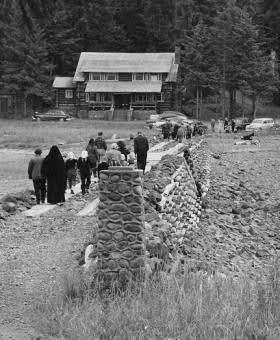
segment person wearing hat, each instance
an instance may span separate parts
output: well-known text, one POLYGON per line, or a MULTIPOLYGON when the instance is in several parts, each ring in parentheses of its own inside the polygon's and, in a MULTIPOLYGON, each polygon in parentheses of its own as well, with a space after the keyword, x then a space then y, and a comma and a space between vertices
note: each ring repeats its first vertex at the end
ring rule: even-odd
POLYGON ((35 155, 30 161, 28 167, 28 173, 29 179, 32 179, 36 198, 36 203, 38 204, 43 203, 45 202, 46 190, 46 180, 42 174, 42 166, 44 159, 41 155, 42 154, 42 150, 38 148, 34 151, 35 155))
POLYGON ((81 181, 81 190, 83 195, 87 192, 88 192, 91 181, 91 165, 90 161, 88 157, 88 152, 85 150, 83 150, 81 154, 81 156, 78 160, 77 165, 78 170, 79 170, 81 181))

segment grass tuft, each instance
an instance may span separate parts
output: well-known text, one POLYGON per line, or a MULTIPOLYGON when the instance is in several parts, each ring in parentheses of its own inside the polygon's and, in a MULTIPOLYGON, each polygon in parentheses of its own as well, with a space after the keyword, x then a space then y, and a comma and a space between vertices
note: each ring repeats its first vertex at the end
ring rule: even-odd
POLYGON ((218 275, 212 276, 200 273, 188 273, 178 276, 162 274, 159 280, 150 280, 136 290, 130 288, 123 295, 113 293, 105 298, 101 298, 96 289, 90 289, 87 278, 78 273, 71 274, 60 282, 57 287, 53 287, 49 295, 38 303, 36 310, 40 317, 39 328, 44 334, 54 336, 60 339, 86 339, 101 338, 128 339, 133 338, 144 339, 264 339, 269 336, 279 338, 280 334, 279 322, 280 316, 280 267, 278 262, 272 266, 271 271, 266 280, 264 276, 254 280, 247 277, 239 278, 223 278, 218 275))

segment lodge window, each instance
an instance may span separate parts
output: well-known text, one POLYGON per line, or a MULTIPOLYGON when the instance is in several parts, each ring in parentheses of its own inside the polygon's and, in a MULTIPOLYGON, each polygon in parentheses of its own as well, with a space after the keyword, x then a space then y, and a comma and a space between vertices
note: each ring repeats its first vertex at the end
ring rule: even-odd
POLYGON ((133 100, 134 98, 134 102, 155 102, 156 100, 155 95, 153 94, 149 94, 150 93, 146 94, 135 94, 133 100))
POLYGON ((112 97, 111 93, 101 93, 100 96, 100 102, 110 102, 112 101, 112 97))
POLYGON ((160 81, 164 79, 165 79, 165 75, 161 73, 134 73, 133 76, 133 80, 136 81, 144 81, 142 80, 149 81, 160 81))
POLYGON ((107 81, 105 80, 113 81, 118 80, 118 75, 115 73, 89 73, 89 80, 98 81, 107 81))
POLYGON ((142 81, 144 80, 144 73, 134 73, 133 78, 133 80, 142 81))
POLYGON ((118 80, 117 79, 117 74, 115 73, 108 73, 107 76, 107 80, 112 81, 118 80))
POLYGON ((89 73, 89 80, 92 80, 97 81, 101 79, 101 73, 89 73))
POLYGON ((86 100, 87 102, 91 101, 92 102, 96 102, 97 100, 97 94, 95 93, 86 93, 86 100))
POLYGON ((89 102, 111 102, 112 100, 112 94, 110 93, 86 93, 86 101, 89 102))
POLYGON ((6 113, 8 112, 9 102, 7 95, 6 97, 2 96, 4 97, 0 97, 0 112, 2 113, 6 113))
POLYGON ((66 91, 65 89, 65 98, 69 99, 73 98, 73 90, 71 90, 67 89, 66 91))
POLYGON ((159 77, 160 79, 160 74, 154 73, 156 74, 151 74, 151 81, 155 81, 160 80, 159 77))

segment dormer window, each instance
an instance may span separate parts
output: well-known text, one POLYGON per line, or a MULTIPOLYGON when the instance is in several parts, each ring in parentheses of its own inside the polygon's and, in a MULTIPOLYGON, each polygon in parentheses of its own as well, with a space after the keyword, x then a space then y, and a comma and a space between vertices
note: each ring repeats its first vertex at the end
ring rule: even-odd
POLYGON ((144 79, 144 73, 134 73, 133 78, 133 80, 139 81, 143 81, 144 79))
POLYGON ((109 81, 113 81, 118 80, 118 74, 116 73, 97 73, 91 72, 93 73, 89 73, 89 78, 87 78, 91 81, 109 81))
POLYGON ((89 80, 93 80, 96 81, 101 80, 101 73, 89 73, 89 80))
POLYGON ((118 80, 117 79, 117 74, 115 73, 108 73, 107 76, 107 80, 112 81, 118 80))

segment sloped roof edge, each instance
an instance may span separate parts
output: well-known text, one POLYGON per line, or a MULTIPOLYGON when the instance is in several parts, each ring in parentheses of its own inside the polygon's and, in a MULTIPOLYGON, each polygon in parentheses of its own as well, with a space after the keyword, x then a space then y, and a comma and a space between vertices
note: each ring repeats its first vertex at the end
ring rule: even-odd
POLYGON ((172 65, 174 64, 175 56, 175 52, 159 53, 112 53, 90 52, 82 52, 80 56, 74 77, 74 81, 84 81, 84 77, 83 72, 114 72, 118 73, 125 72, 146 72, 165 73, 169 73, 172 65))
POLYGON ((75 88, 77 83, 73 82, 73 77, 62 77, 56 76, 53 82, 53 87, 56 88, 75 88))

